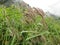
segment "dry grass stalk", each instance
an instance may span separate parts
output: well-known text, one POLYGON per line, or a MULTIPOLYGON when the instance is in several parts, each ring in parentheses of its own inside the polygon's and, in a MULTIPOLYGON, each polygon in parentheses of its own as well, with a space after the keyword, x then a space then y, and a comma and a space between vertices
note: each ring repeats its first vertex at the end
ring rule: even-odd
POLYGON ((32 8, 30 7, 28 7, 24 12, 24 14, 26 18, 25 18, 28 23, 34 22, 35 18, 34 20, 35 14, 32 8))
POLYGON ((38 8, 34 8, 35 12, 36 13, 42 17, 42 22, 45 28, 45 30, 48 30, 47 23, 46 25, 45 16, 44 18, 45 14, 43 10, 38 8))

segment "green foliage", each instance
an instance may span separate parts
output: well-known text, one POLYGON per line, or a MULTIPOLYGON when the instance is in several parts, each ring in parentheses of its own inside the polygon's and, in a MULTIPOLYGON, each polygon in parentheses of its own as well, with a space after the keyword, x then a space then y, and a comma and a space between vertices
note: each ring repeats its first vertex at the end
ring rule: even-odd
POLYGON ((3 6, 4 7, 0 7, 0 45, 60 45, 60 26, 59 28, 60 24, 60 21, 56 20, 52 17, 48 18, 47 16, 45 19, 46 22, 48 27, 48 30, 44 30, 44 26, 41 22, 41 17, 40 16, 36 16, 35 18, 35 22, 29 23, 30 24, 26 23, 24 14, 22 10, 23 10, 23 8, 19 8, 19 9, 13 6, 7 8, 3 6))

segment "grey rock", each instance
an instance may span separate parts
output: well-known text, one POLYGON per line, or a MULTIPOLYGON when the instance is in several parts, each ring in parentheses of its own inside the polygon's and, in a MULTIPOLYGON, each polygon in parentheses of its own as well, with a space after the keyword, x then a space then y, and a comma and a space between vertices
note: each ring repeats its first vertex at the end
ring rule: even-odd
POLYGON ((9 6, 13 5, 17 5, 17 6, 21 4, 22 1, 23 3, 23 0, 0 0, 0 5, 9 6))

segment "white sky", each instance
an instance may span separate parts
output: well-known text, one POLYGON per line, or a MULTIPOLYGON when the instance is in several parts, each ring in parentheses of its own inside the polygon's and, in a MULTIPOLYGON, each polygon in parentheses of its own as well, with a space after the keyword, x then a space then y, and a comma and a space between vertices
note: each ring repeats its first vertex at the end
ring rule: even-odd
POLYGON ((57 13, 56 14, 60 14, 60 11, 58 11, 60 9, 60 0, 22 0, 29 4, 30 6, 32 6, 32 7, 39 7, 39 8, 42 8, 44 11, 49 10, 51 12, 53 11, 54 14, 56 11, 57 10, 57 13), (59 4, 58 4, 59 3, 59 4), (59 13, 58 13, 59 12, 59 13))

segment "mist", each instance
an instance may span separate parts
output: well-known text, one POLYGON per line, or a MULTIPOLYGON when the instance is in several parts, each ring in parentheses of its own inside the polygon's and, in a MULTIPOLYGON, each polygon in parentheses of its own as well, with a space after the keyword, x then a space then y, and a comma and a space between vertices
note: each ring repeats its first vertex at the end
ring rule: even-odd
POLYGON ((39 1, 35 0, 22 0, 24 1, 30 5, 32 7, 36 7, 40 8, 46 12, 49 11, 51 13, 55 14, 56 16, 60 16, 60 0, 44 0, 46 1, 42 0, 37 0, 39 1))

